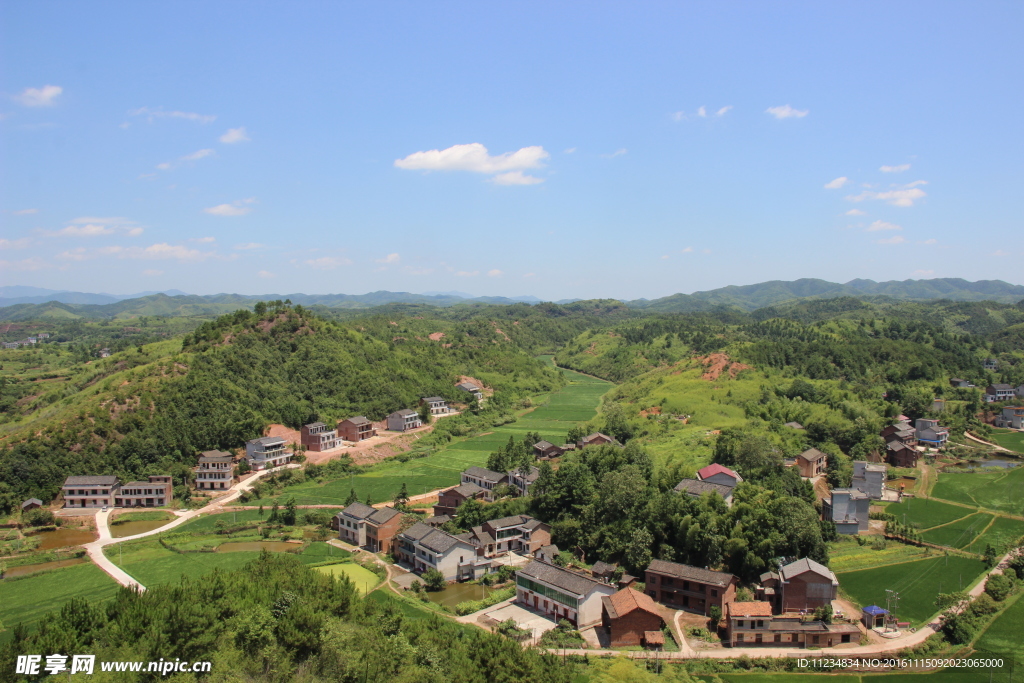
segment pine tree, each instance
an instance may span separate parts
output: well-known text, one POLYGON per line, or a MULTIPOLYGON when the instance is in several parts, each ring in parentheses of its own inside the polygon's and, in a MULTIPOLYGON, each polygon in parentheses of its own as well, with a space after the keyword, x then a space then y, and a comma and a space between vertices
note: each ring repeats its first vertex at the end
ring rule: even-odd
POLYGON ((394 500, 397 509, 404 509, 409 501, 409 497, 406 483, 404 481, 400 490, 394 500))
POLYGON ((358 502, 358 498, 355 492, 353 487, 345 501, 346 506, 352 505, 353 503, 358 502))

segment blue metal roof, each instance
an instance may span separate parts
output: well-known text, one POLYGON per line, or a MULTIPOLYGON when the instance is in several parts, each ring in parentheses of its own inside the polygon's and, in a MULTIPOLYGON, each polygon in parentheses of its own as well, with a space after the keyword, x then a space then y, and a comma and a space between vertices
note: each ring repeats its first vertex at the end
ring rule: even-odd
POLYGON ((875 605, 871 605, 863 608, 862 611, 864 613, 873 616, 877 616, 890 613, 888 611, 882 608, 875 605))

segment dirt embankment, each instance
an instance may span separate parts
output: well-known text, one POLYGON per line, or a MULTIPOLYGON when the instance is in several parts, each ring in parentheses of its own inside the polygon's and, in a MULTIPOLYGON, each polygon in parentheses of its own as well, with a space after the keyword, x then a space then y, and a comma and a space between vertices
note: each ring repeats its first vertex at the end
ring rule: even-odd
POLYGON ((716 381, 724 373, 728 373, 728 378, 733 379, 743 370, 754 369, 752 366, 732 361, 730 359, 727 354, 721 353, 717 353, 698 359, 704 367, 704 372, 701 378, 708 381, 716 381))

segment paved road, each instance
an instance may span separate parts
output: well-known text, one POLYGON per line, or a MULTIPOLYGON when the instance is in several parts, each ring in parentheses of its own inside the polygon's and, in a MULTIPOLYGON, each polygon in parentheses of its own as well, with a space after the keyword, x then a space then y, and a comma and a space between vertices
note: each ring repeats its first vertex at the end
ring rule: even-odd
POLYGON ((103 554, 103 548, 109 545, 138 539, 158 534, 176 527, 200 515, 215 512, 241 495, 243 491, 248 490, 257 479, 268 474, 284 469, 300 467, 296 464, 290 464, 282 467, 261 471, 234 485, 222 496, 215 499, 202 508, 177 514, 178 518, 160 528, 139 534, 121 538, 112 538, 109 531, 108 520, 112 510, 96 512, 96 521, 99 539, 83 546, 92 561, 121 585, 144 591, 144 587, 103 554))

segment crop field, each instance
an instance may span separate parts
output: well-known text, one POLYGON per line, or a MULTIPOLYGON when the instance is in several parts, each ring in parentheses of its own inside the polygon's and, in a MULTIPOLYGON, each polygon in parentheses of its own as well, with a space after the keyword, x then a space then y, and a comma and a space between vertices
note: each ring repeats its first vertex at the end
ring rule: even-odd
POLYGON ((1024 600, 1019 595, 1008 599, 1015 601, 1001 614, 996 618, 977 640, 976 648, 995 652, 1011 654, 1019 658, 1024 658, 1024 600))
POLYGON ((119 586, 92 562, 88 562, 22 579, 0 581, 0 622, 9 629, 0 634, 0 644, 11 637, 11 628, 19 622, 33 626, 48 612, 59 609, 73 597, 84 598, 92 604, 99 604, 113 597, 119 586))
POLYGON ((886 588, 900 592, 900 599, 897 617, 919 626, 938 611, 933 602, 940 592, 953 592, 962 589, 966 590, 986 568, 980 560, 954 555, 950 555, 863 570, 836 573, 841 589, 859 606, 876 605, 885 606, 886 588))
POLYGON ((1024 432, 1007 429, 994 429, 992 434, 989 440, 1001 446, 1017 453, 1024 454, 1024 432))
POLYGON ((972 514, 975 510, 930 499, 905 498, 902 503, 892 503, 886 507, 885 511, 896 516, 899 521, 918 526, 922 529, 927 529, 952 522, 972 514))
POLYGON ((932 493, 935 498, 951 501, 1004 513, 1020 515, 1024 514, 1024 466, 1010 469, 988 468, 986 470, 969 473, 941 473, 932 493))
MULTIPOLYGON (((294 497, 298 505, 326 504, 343 505, 352 488, 361 500, 370 499, 375 502, 394 499, 404 482, 410 495, 417 495, 435 489, 458 484, 460 472, 472 466, 485 466, 489 454, 508 441, 510 436, 520 440, 527 432, 537 432, 554 443, 563 443, 569 429, 594 418, 602 395, 613 385, 608 382, 563 369, 570 383, 562 389, 549 395, 545 404, 522 415, 516 422, 494 428, 491 432, 453 443, 436 454, 402 463, 396 461, 379 465, 367 473, 323 483, 309 482, 286 488, 281 498, 294 497)), ((248 503, 272 505, 271 498, 248 503)))
POLYGON ((876 550, 869 544, 861 546, 850 536, 841 536, 838 540, 829 544, 829 567, 835 572, 845 572, 872 568, 891 564, 929 558, 943 552, 932 548, 908 545, 894 541, 888 541, 885 548, 876 550))
POLYGON ((996 519, 980 539, 974 545, 975 551, 984 550, 985 546, 990 543, 998 550, 1003 551, 1015 545, 1024 535, 1024 521, 1002 517, 996 517, 996 519))
POLYGON ((357 564, 351 563, 344 563, 317 567, 316 570, 337 577, 342 575, 347 576, 361 593, 365 595, 367 593, 380 582, 379 577, 369 570, 357 564))
POLYGON ((980 552, 984 549, 984 545, 976 541, 994 519, 994 515, 986 513, 976 513, 955 521, 949 524, 925 531, 922 535, 924 541, 953 548, 964 549, 973 552, 980 552))

